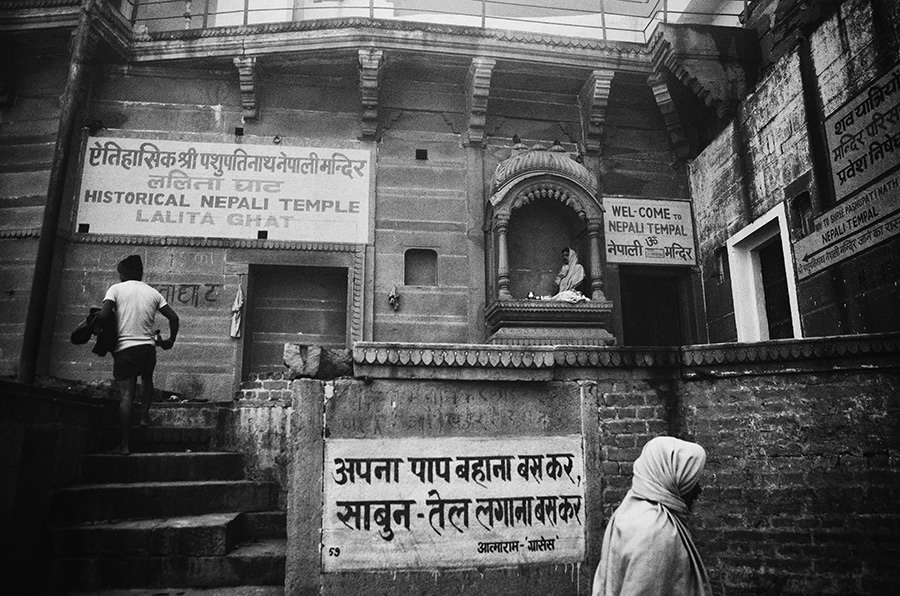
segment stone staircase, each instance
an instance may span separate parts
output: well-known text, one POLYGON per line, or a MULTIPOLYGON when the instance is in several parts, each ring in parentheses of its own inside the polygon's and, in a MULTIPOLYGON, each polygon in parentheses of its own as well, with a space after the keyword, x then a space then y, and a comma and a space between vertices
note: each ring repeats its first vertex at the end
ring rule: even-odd
MULTIPOLYGON (((151 410, 152 427, 132 427, 132 455, 89 454, 83 457, 79 484, 56 491, 52 497, 50 513, 50 553, 47 593, 68 594, 130 588, 177 589, 180 594, 185 589, 225 589, 241 586, 249 593, 271 585, 266 594, 278 593, 284 582, 285 548, 285 511, 277 509, 278 489, 275 483, 245 479, 242 454, 212 450, 214 428, 208 408, 172 407, 164 404, 151 410)), ((116 444, 116 429, 110 429, 109 446, 116 444)))

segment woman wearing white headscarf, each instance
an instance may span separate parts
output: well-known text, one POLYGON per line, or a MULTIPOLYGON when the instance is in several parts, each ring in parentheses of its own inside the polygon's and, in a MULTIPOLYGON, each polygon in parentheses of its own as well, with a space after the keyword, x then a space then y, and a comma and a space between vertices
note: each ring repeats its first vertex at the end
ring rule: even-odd
POLYGON ((699 479, 706 460, 705 451, 700 445, 672 437, 657 437, 648 442, 634 465, 632 487, 610 519, 604 537, 600 562, 594 577, 593 596, 708 596, 712 594, 707 573, 685 522, 693 502, 700 493, 699 479))
POLYGON ((578 257, 576 251, 570 248, 566 248, 561 250, 564 263, 553 283, 558 286, 559 292, 550 299, 575 303, 590 300, 575 288, 584 280, 585 276, 584 268, 578 261, 578 257))

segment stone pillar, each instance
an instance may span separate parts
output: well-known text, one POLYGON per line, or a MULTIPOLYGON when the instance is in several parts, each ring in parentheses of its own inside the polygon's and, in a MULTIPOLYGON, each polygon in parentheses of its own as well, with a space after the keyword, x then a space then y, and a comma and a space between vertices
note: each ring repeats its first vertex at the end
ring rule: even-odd
POLYGON ((507 234, 509 222, 508 218, 498 217, 495 223, 494 229, 498 239, 498 300, 511 300, 512 296, 509 290, 510 281, 508 259, 507 234))
POLYGON ((591 299, 602 301, 606 300, 603 290, 603 266, 601 260, 601 252, 600 240, 602 220, 590 220, 587 227, 589 237, 590 255, 591 279, 591 299))

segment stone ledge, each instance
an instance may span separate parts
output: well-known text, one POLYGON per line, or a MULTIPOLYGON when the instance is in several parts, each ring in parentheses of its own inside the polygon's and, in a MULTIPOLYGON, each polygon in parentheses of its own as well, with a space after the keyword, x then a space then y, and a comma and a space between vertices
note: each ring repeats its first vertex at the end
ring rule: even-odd
POLYGON ((485 321, 488 326, 488 344, 511 347, 561 345, 598 346, 603 347, 615 345, 616 340, 608 331, 613 304, 609 301, 591 301, 574 304, 560 301, 544 300, 495 300, 489 304, 485 311, 485 321))
POLYGON ((900 333, 889 333, 743 343, 702 345, 674 347, 623 348, 573 345, 532 346, 464 344, 433 344, 356 342, 352 352, 355 376, 377 378, 424 378, 514 380, 552 380, 557 370, 572 368, 609 368, 680 369, 684 377, 737 375, 747 372, 759 372, 759 367, 780 366, 775 372, 805 372, 823 370, 865 368, 900 368, 900 333))
POLYGON ((777 372, 787 373, 832 370, 849 370, 863 368, 900 368, 900 333, 885 333, 796 339, 774 340, 764 342, 686 346, 680 347, 680 358, 684 376, 690 377, 705 376, 732 376, 776 365, 782 367, 777 372))
POLYGON ((611 55, 644 58, 650 53, 645 44, 637 42, 620 42, 584 37, 570 37, 537 32, 521 31, 435 23, 358 17, 338 17, 330 19, 320 19, 219 27, 195 28, 135 34, 135 39, 142 42, 181 40, 216 37, 227 37, 288 32, 317 32, 347 29, 351 30, 392 31, 402 35, 425 32, 434 35, 440 34, 474 38, 492 39, 504 42, 529 43, 560 47, 600 51, 611 55))
POLYGON ((900 354, 900 333, 887 333, 850 336, 832 336, 816 338, 778 340, 750 343, 729 343, 687 346, 681 348, 682 362, 685 366, 748 362, 787 361, 814 358, 830 358, 872 354, 900 354))
POLYGON ((207 237, 154 236, 82 233, 72 233, 71 238, 72 243, 91 244, 118 244, 148 246, 180 246, 214 248, 230 248, 284 250, 298 250, 324 252, 357 252, 361 245, 353 244, 322 243, 282 240, 271 240, 207 237))

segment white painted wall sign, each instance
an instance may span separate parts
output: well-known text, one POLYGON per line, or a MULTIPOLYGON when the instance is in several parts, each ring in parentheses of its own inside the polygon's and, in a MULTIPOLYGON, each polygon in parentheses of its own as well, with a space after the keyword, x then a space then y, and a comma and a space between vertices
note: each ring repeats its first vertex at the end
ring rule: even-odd
POLYGON ((877 244, 900 234, 900 168, 873 185, 867 190, 817 217, 814 222, 814 231, 794 243, 794 252, 798 278, 803 279, 877 244))
POLYGON ((255 239, 264 231, 267 239, 282 240, 366 244, 368 235, 371 154, 370 150, 270 145, 212 143, 101 137, 91 137, 86 145, 78 204, 77 225, 89 233, 161 236, 213 237, 255 239))
POLYGON ((371 569, 473 568, 540 563, 575 563, 583 560, 585 515, 582 438, 575 435, 550 437, 469 438, 332 439, 325 442, 322 562, 325 572, 371 569))
POLYGON ((900 65, 897 65, 865 90, 826 118, 825 124, 835 196, 838 202, 864 188, 900 163, 900 65))
POLYGON ((608 262, 615 263, 663 265, 694 265, 696 261, 693 223, 690 203, 686 201, 624 198, 620 197, 603 197, 606 252, 608 262))

